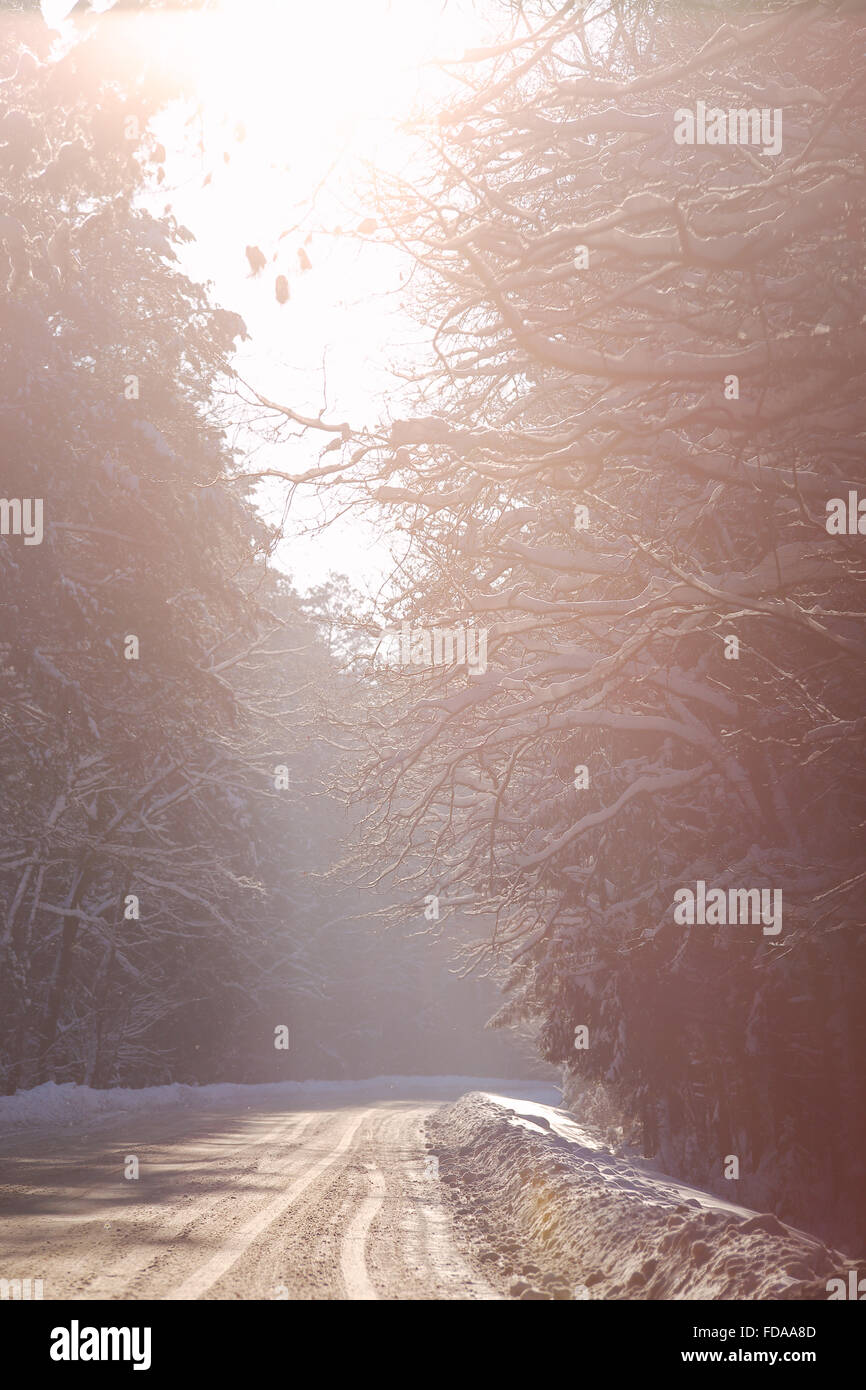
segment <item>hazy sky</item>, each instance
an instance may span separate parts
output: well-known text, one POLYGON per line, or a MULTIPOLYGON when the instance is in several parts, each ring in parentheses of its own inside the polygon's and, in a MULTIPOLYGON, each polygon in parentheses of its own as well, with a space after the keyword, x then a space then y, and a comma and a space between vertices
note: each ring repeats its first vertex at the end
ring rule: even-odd
MULTIPOLYGON (((430 103, 443 81, 430 59, 458 55, 481 40, 485 31, 472 0, 415 0, 224 0, 220 13, 164 13, 153 16, 154 42, 195 68, 199 111, 185 124, 195 105, 160 117, 157 133, 167 149, 166 178, 150 205, 158 213, 167 203, 197 239, 181 250, 183 267, 193 278, 211 281, 214 299, 244 316, 252 337, 238 352, 235 368, 260 391, 306 414, 317 414, 327 402, 327 418, 370 424, 389 406, 399 414, 388 363, 407 364, 414 328, 400 309, 400 276, 409 266, 384 248, 349 234, 371 210, 361 194, 363 161, 412 177, 410 138, 398 128, 420 101, 430 103), (245 245, 259 245, 269 264, 258 278, 250 278, 245 245), (290 302, 278 305, 273 288, 278 274, 289 278, 290 302), (313 268, 301 271, 298 248, 305 250, 313 268)), ((361 521, 343 521, 315 540, 298 534, 315 514, 313 499, 293 503, 288 538, 277 557, 302 589, 322 581, 332 569, 348 573, 359 586, 375 585, 387 565, 387 553, 361 521)), ((255 465, 298 471, 309 466, 328 438, 319 435, 255 455, 255 465)), ((283 490, 275 486, 264 500, 269 519, 279 520, 283 490)), ((70 6, 56 3, 52 21, 70 6)), ((125 23, 122 15, 101 22, 125 23)))

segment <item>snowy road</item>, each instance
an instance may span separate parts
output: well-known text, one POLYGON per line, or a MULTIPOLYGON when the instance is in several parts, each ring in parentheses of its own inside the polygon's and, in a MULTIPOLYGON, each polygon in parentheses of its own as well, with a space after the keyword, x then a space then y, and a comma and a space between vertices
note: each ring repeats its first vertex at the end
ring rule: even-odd
POLYGON ((458 1079, 448 1093, 441 1083, 425 1098, 422 1080, 418 1096, 335 1103, 333 1095, 300 1098, 297 1110, 266 1103, 199 1113, 138 1109, 122 1116, 103 1117, 84 1134, 78 1123, 15 1135, 0 1144, 0 1275, 43 1279, 44 1299, 490 1299, 507 1296, 507 1288, 490 1284, 456 1236, 422 1133, 426 1118, 467 1088, 458 1079), (125 1178, 133 1158, 138 1160, 139 1178, 125 1178))
POLYGON ((643 1161, 616 1155, 556 1106, 557 1091, 541 1083, 487 1082, 480 1078, 391 1078, 351 1083, 289 1083, 255 1086, 171 1086, 130 1091, 47 1086, 0 1100, 0 1280, 41 1280, 43 1299, 103 1300, 294 1299, 336 1300, 647 1299, 824 1299, 830 1278, 848 1279, 850 1259, 776 1219, 669 1178, 643 1161))

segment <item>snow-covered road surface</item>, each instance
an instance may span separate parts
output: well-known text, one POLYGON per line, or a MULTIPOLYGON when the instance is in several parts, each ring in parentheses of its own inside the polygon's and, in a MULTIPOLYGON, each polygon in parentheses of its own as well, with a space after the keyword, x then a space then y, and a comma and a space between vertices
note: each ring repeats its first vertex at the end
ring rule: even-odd
POLYGON ((201 1087, 173 1086, 126 1092, 51 1086, 0 1100, 0 1279, 41 1280, 44 1299, 104 1300, 287 1299, 413 1300, 572 1299, 824 1299, 829 1276, 845 1277, 849 1261, 808 1234, 667 1177, 640 1160, 618 1156, 556 1106, 559 1093, 547 1085, 462 1078, 391 1078, 360 1082, 201 1087))
MULTIPOLYGON (((469 1250, 458 1245, 437 1173, 424 1144, 424 1126, 428 1116, 473 1086, 470 1078, 384 1081, 378 1097, 375 1085, 202 1088, 193 1105, 161 1105, 154 1087, 152 1104, 141 1103, 118 1115, 109 1110, 97 1118, 72 1096, 73 1121, 57 1122, 64 1108, 47 1106, 44 1124, 37 1107, 25 1127, 0 1141, 0 1277, 42 1279, 44 1299, 491 1299, 507 1296, 506 1288, 487 1281, 469 1250), (124 1177, 132 1157, 138 1158, 139 1178, 124 1177)), ((535 1087, 524 1094, 546 1094, 550 1087, 535 1087)))

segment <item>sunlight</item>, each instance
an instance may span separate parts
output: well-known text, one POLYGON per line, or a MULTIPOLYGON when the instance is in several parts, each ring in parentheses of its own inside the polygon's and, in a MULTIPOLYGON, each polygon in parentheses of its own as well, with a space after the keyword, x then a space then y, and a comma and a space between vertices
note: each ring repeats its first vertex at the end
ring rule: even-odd
POLYGON ((429 60, 460 53, 470 40, 478 18, 467 4, 419 4, 417 0, 373 0, 362 6, 354 0, 330 0, 317 4, 286 4, 276 0, 223 0, 219 8, 192 15, 174 14, 168 23, 188 36, 196 93, 207 117, 241 129, 263 156, 280 166, 320 173, 322 163, 350 142, 363 157, 380 159, 389 146, 396 153, 394 126, 435 95, 440 75, 429 60))
MULTIPOLYGON (((241 314, 251 334, 235 354, 234 367, 258 391, 313 416, 325 408, 331 418, 371 424, 371 402, 397 387, 390 367, 406 370, 419 346, 419 332, 401 307, 404 264, 393 248, 384 246, 376 223, 371 169, 415 183, 425 176, 408 123, 433 113, 447 83, 436 61, 457 56, 485 39, 485 7, 476 0, 322 0, 222 0, 191 9, 131 11, 97 0, 93 7, 118 38, 117 51, 147 52, 156 75, 176 73, 186 98, 167 104, 152 123, 150 135, 165 149, 164 169, 141 200, 157 218, 169 207, 179 222, 191 228, 196 239, 175 249, 190 277, 209 282, 215 301, 241 314), (253 275, 244 249, 250 245, 260 253, 263 268, 253 275), (288 299, 279 303, 274 292, 279 277, 288 299)), ((289 531, 279 555, 302 588, 323 580, 332 569, 353 571, 359 583, 377 583, 390 565, 388 553, 355 514, 308 541, 303 532, 320 519, 315 498, 294 497, 289 531)), ((87 34, 90 16, 69 18, 70 0, 43 0, 43 11, 67 44, 87 34)), ((267 520, 283 521, 283 501, 267 484, 258 497, 267 520)), ((322 440, 315 437, 290 445, 291 460, 312 463, 322 440)), ((278 446, 259 453, 261 466, 287 466, 287 449, 278 446)))
MULTIPOLYGON (((225 0, 222 13, 202 17, 203 38, 200 49, 198 91, 205 104, 245 123, 249 134, 263 141, 275 157, 308 160, 333 141, 350 134, 358 119, 392 118, 403 113, 424 88, 424 70, 417 65, 430 53, 429 44, 456 28, 457 6, 438 9, 384 0, 360 7, 352 0, 335 0, 319 5, 285 5, 276 0, 225 0), (303 120, 302 132, 289 127, 287 123, 303 120)), ((432 86, 432 69, 428 69, 428 86, 432 86)))
MULTIPOLYGON (((262 392, 314 415, 326 405, 331 418, 367 420, 370 402, 382 392, 395 355, 405 367, 418 335, 400 309, 400 270, 395 252, 356 232, 370 215, 367 166, 413 180, 424 172, 412 167, 412 141, 404 123, 432 104, 443 77, 431 59, 457 54, 479 38, 479 13, 476 5, 426 0, 332 0, 314 7, 260 0, 224 0, 220 10, 166 16, 159 41, 177 62, 180 49, 192 82, 194 112, 169 111, 155 127, 168 152, 166 184, 177 218, 195 229, 197 241, 182 252, 191 274, 212 281, 217 300, 242 313, 252 335, 235 357, 237 369, 262 392), (249 243, 260 248, 267 266, 253 278, 243 251, 249 243), (277 275, 287 279, 290 301, 278 305, 273 291, 277 275)), ((301 586, 321 580, 333 568, 378 576, 387 568, 386 555, 359 520, 341 522, 308 545, 296 530, 284 558, 301 586)), ((313 499, 293 499, 295 527, 312 522, 313 499)), ((269 505, 266 487, 259 499, 269 520, 279 522, 283 503, 269 505)), ((292 447, 313 455, 322 442, 315 438, 292 447)), ((284 450, 266 453, 274 467, 286 464, 284 450)))

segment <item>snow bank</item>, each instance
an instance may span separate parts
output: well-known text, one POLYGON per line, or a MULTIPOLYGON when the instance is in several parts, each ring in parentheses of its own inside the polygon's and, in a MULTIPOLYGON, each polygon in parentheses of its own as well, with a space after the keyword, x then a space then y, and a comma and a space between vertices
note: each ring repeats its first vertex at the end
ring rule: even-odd
POLYGON ((72 1083, 49 1083, 0 1098, 0 1134, 9 1134, 40 1127, 84 1127, 138 1111, 274 1108, 298 1109, 305 1101, 328 1099, 365 1100, 415 1098, 453 1099, 469 1089, 506 1089, 511 1094, 538 1097, 556 1103, 560 1097, 558 1088, 536 1082, 470 1077, 440 1076, 413 1077, 396 1075, 357 1080, 293 1081, 247 1085, 230 1083, 197 1086, 178 1083, 134 1089, 125 1088, 97 1089, 72 1083))
POLYGON ((428 1147, 438 1158, 440 1176, 449 1193, 456 1219, 491 1270, 507 1280, 512 1295, 521 1298, 638 1300, 827 1299, 826 1280, 846 1276, 853 1262, 816 1239, 782 1224, 774 1215, 759 1214, 665 1176, 641 1160, 623 1160, 561 1110, 487 1092, 467 1095, 428 1122, 428 1147))

